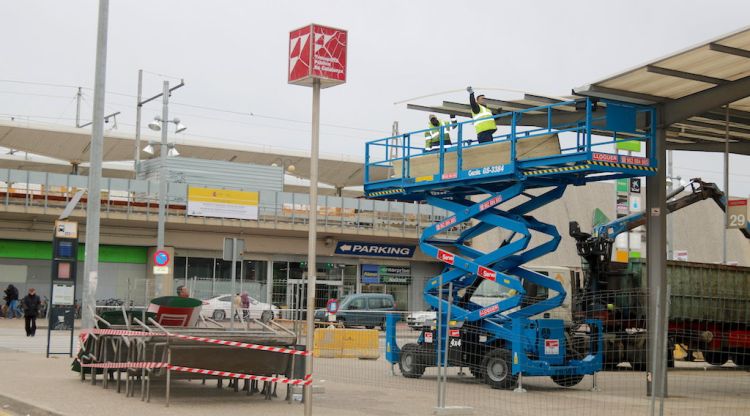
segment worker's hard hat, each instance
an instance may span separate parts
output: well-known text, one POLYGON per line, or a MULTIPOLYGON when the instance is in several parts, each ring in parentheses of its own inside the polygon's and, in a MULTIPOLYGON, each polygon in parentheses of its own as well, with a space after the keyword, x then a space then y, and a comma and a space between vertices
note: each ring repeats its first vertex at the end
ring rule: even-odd
POLYGON ((434 114, 430 114, 428 118, 431 119, 436 118, 438 117, 434 114))

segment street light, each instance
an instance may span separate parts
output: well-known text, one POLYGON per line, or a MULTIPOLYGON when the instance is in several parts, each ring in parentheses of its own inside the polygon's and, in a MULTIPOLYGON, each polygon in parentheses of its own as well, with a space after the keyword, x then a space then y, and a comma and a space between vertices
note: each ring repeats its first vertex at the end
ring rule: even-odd
MULTIPOLYGON (((164 92, 155 95, 146 99, 142 99, 143 70, 142 69, 138 71, 138 82, 136 116, 135 141, 134 170, 134 174, 136 179, 140 166, 140 150, 141 142, 140 144, 141 134, 141 114, 143 105, 156 99, 163 96, 164 92)), ((175 90, 185 85, 184 81, 182 78, 179 84, 167 90, 168 96, 175 90)), ((159 131, 160 128, 155 130, 152 126, 153 122, 148 125, 152 130, 159 131)), ((185 130, 181 129, 179 125, 177 131, 178 133, 185 130)))

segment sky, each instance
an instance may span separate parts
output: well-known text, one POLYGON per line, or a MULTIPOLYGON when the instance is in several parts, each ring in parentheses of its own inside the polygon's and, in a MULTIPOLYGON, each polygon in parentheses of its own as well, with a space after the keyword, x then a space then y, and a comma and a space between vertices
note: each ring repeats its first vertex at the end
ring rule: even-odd
MULTIPOLYGON (((116 130, 131 134, 134 129, 138 69, 144 69, 144 96, 160 93, 164 79, 173 84, 184 78, 186 85, 173 93, 169 116, 180 118, 188 127, 184 137, 231 144, 268 145, 284 149, 309 151, 312 89, 287 84, 288 31, 313 23, 348 29, 348 83, 323 90, 321 101, 321 155, 364 159, 364 142, 390 135, 392 123, 398 120, 401 132, 424 129, 426 114, 394 103, 414 97, 429 96, 412 102, 438 104, 445 100, 466 100, 465 86, 492 88, 487 95, 498 98, 521 98, 517 93, 496 91, 501 88, 557 96, 569 94, 572 89, 749 25, 750 1, 554 1, 518 2, 496 1, 276 1, 114 0, 110 2, 106 97, 107 113, 121 111, 116 130)), ((92 0, 40 1, 8 0, 0 4, 3 21, 0 32, 0 119, 15 118, 74 126, 76 85, 83 87, 82 119, 89 121, 92 110, 98 2, 92 0)), ((722 154, 675 153, 675 174, 684 178, 699 177, 722 184, 722 154)), ((730 163, 730 194, 746 196, 750 194, 750 167, 748 156, 732 156, 730 163)), ((162 111, 158 100, 143 107, 144 124, 162 111)))

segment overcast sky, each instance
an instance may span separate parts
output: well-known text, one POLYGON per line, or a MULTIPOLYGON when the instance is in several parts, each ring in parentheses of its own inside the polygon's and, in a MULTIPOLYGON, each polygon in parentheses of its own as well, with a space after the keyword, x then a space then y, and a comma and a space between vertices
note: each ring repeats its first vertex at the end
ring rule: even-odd
MULTIPOLYGON (((186 86, 172 94, 171 114, 188 125, 187 138, 266 145, 309 151, 311 89, 287 84, 288 31, 313 22, 349 30, 348 84, 322 91, 321 153, 346 155, 363 159, 365 141, 389 135, 393 121, 398 119, 402 131, 423 129, 426 115, 393 103, 414 97, 461 89, 468 85, 519 90, 551 95, 568 95, 571 89, 748 25, 750 1, 547 1, 525 2, 483 1, 466 2, 448 1, 199 1, 111 0, 107 76, 107 111, 120 111, 118 131, 133 132, 137 69, 145 69, 145 96, 159 93, 163 78, 175 82, 184 77, 186 86), (230 110, 223 113, 193 106, 230 110)), ((74 88, 12 83, 7 80, 85 87, 84 119, 91 118, 98 1, 2 1, 0 90, 0 117, 26 116, 33 120, 73 126, 75 113, 74 88)), ((700 156, 678 153, 675 173, 684 177, 700 176, 721 183, 722 155, 700 156)), ((747 157, 732 157, 731 194, 750 195, 750 169, 747 157)), ((438 104, 444 99, 467 100, 463 93, 439 94, 419 101, 426 104, 438 104)), ((160 103, 151 103, 144 109, 144 121, 160 112, 160 103)), ((487 95, 503 98, 520 98, 513 94, 493 91, 487 95)))

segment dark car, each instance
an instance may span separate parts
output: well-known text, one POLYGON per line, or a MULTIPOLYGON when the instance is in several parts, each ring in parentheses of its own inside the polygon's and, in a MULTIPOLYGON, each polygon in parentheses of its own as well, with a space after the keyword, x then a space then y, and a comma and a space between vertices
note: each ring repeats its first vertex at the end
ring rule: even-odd
MULTIPOLYGON (((340 302, 340 306, 336 315, 336 320, 342 323, 345 327, 362 326, 369 328, 380 327, 385 329, 385 317, 388 312, 395 310, 395 301, 392 295, 388 294, 366 293, 349 295, 340 302)), ((325 309, 318 309, 315 314, 315 319, 321 321, 328 321, 328 314, 325 309)))

